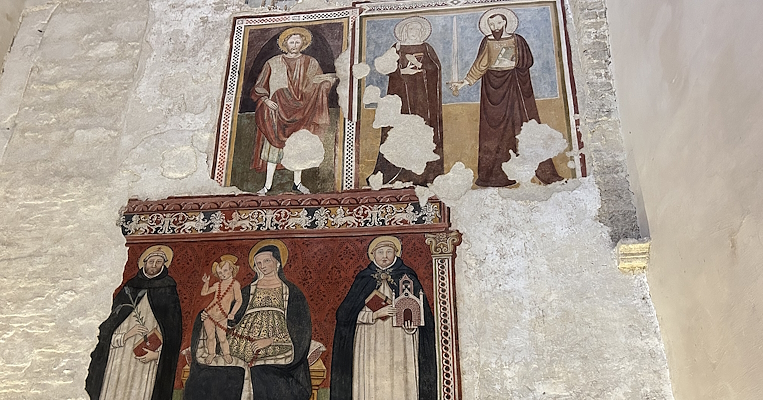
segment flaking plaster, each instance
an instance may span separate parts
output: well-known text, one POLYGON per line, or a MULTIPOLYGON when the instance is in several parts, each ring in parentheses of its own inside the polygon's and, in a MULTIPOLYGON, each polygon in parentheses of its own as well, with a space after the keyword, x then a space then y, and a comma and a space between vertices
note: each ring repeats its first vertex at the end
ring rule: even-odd
MULTIPOLYGON (((100 322, 107 317, 112 293, 121 281, 126 254, 118 227, 119 211, 131 197, 158 199, 169 196, 234 193, 237 189, 219 187, 208 175, 225 66, 231 15, 251 9, 238 3, 168 0, 136 2, 117 0, 104 3, 77 1, 53 2, 25 13, 17 43, 9 57, 16 64, 0 78, 0 93, 10 93, 12 102, 1 109, 7 144, 0 167, 0 214, 5 222, 0 229, 0 268, 15 273, 0 276, 2 309, 0 317, 0 395, 27 398, 84 398, 84 380, 100 322)), ((517 189, 471 189, 464 183, 472 171, 457 165, 426 189, 448 200, 454 228, 462 232, 465 244, 459 248, 457 279, 463 394, 466 399, 516 398, 521 399, 570 398, 672 399, 659 331, 643 275, 625 275, 617 270, 612 239, 636 234, 633 209, 626 183, 612 88, 608 88, 606 30, 603 1, 579 1, 568 5, 579 88, 582 126, 594 177, 553 186, 522 185, 517 189)), ((350 77, 349 56, 338 61, 339 93, 350 77)), ((301 2, 297 7, 308 8, 324 5, 318 0, 301 2)))

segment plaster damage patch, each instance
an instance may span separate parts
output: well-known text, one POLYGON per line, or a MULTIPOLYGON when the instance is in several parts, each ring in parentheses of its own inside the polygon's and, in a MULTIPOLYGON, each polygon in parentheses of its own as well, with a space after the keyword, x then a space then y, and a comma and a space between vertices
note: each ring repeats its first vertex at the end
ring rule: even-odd
POLYGON ((336 74, 339 79, 339 83, 337 87, 338 98, 338 102, 343 114, 346 116, 348 115, 349 93, 349 88, 351 83, 350 66, 350 53, 349 49, 343 52, 335 59, 334 63, 336 74))
POLYGON ((370 67, 368 64, 364 63, 358 63, 360 64, 355 64, 352 68, 353 76, 357 79, 361 79, 367 76, 370 72, 370 67))
POLYGON ((417 174, 423 173, 427 162, 436 160, 440 157, 435 153, 434 134, 433 128, 426 125, 424 119, 417 115, 401 114, 402 101, 398 95, 389 95, 382 98, 378 97, 380 90, 373 86, 368 86, 363 97, 364 102, 373 103, 376 99, 377 107, 372 127, 376 129, 387 127, 392 127, 385 142, 380 146, 380 152, 394 165, 410 170, 417 174))
POLYGON ((374 61, 374 66, 377 71, 381 74, 386 75, 394 72, 397 68, 398 59, 399 57, 395 47, 393 47, 388 50, 381 56, 376 58, 374 61))
POLYGON ((512 156, 510 160, 502 164, 502 168, 506 175, 512 177, 522 183, 530 183, 531 179, 535 176, 535 172, 541 162, 557 155, 566 149, 568 145, 562 134, 545 124, 538 124, 536 120, 531 120, 523 124, 520 134, 517 135, 519 156, 515 155, 510 149, 512 156))
POLYGON ((437 160, 439 157, 434 151, 436 146, 433 141, 434 135, 433 129, 425 124, 422 117, 415 115, 407 115, 403 114, 398 117, 399 122, 388 132, 388 136, 384 143, 380 146, 380 152, 394 165, 410 170, 417 174, 422 174, 424 171, 428 162, 437 160))
POLYGON ((382 188, 383 186, 383 173, 380 171, 368 177, 368 182, 372 190, 378 190, 382 188))
POLYGON ((161 168, 163 176, 172 179, 183 179, 193 174, 197 168, 196 150, 190 146, 185 146, 181 147, 177 147, 162 153, 162 159, 161 168))
POLYGON ((457 201, 450 204, 452 227, 462 233, 466 246, 459 246, 456 260, 457 292, 466 294, 458 299, 459 339, 464 399, 610 399, 672 399, 667 366, 655 312, 649 299, 645 274, 623 274, 618 270, 607 228, 596 220, 601 203, 598 190, 592 178, 581 178, 579 186, 560 185, 549 199, 541 201, 518 200, 502 197, 500 193, 527 190, 522 186, 513 190, 492 188, 468 191, 457 201))
POLYGON ((362 100, 364 104, 378 103, 381 98, 381 89, 375 86, 371 85, 367 86, 364 92, 362 100))
POLYGON ((438 176, 434 179, 433 183, 429 185, 429 189, 440 199, 449 204, 459 199, 463 196, 471 189, 474 179, 474 172, 470 169, 465 167, 463 163, 458 162, 453 165, 450 171, 446 174, 438 176))
MULTIPOLYGON (((419 206, 423 207, 427 204, 427 200, 431 197, 435 195, 433 191, 429 187, 423 186, 415 186, 414 190, 417 197, 419 201, 419 206)), ((369 180, 370 182, 370 177, 369 180)))
POLYGON ((302 129, 291 135, 286 141, 283 151, 283 157, 281 164, 286 168, 292 171, 299 171, 320 166, 324 158, 324 149, 320 138, 306 129, 302 129))

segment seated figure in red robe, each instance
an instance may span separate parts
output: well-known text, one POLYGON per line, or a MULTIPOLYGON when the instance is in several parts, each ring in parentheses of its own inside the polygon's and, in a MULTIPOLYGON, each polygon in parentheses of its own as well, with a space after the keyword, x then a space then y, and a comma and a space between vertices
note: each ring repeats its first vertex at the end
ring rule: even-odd
MULTIPOLYGON (((328 94, 336 78, 333 74, 324 74, 317 60, 301 52, 311 44, 312 35, 306 28, 294 27, 285 30, 278 38, 279 48, 285 53, 274 57, 267 61, 250 93, 251 98, 256 102, 255 117, 257 128, 252 167, 258 171, 267 171, 265 186, 256 194, 265 195, 271 189, 276 168, 283 158, 283 149, 288 138, 294 133, 303 129, 320 136, 325 130, 330 121, 328 109, 328 94)), ((311 192, 301 183, 301 170, 295 170, 293 190, 306 194, 311 192)))

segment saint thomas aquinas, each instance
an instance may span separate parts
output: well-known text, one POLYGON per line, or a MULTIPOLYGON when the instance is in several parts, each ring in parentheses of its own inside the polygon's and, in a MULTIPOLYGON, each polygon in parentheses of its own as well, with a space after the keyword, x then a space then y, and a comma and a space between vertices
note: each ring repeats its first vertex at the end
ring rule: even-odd
POLYGON ((375 291, 390 299, 399 296, 398 282, 406 274, 413 282, 413 291, 417 293, 423 290, 415 272, 400 259, 401 249, 400 241, 392 236, 382 236, 373 240, 369 246, 369 257, 372 262, 357 275, 347 295, 337 310, 337 322, 334 338, 332 362, 330 396, 331 400, 437 400, 437 374, 433 315, 427 299, 423 301, 424 326, 413 326, 407 323, 402 326, 394 326, 392 316, 398 311, 390 304, 379 308, 370 305, 367 300, 375 291))

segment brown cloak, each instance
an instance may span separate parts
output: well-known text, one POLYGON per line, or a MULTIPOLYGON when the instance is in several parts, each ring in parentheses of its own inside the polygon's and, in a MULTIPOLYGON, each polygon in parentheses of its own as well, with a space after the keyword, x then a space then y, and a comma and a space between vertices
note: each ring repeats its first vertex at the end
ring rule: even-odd
MULTIPOLYGON (((506 38, 496 39, 485 37, 481 43, 477 59, 468 77, 473 81, 479 78, 480 72, 482 81, 480 103, 478 174, 476 185, 486 187, 500 187, 512 185, 516 182, 509 179, 501 168, 502 164, 511 158, 510 150, 517 154, 517 136, 520 132, 523 124, 532 119, 541 123, 535 99, 529 69, 533 64, 533 56, 527 43, 522 36, 514 34, 506 38), (488 58, 486 54, 491 43, 503 42, 511 39, 513 36, 516 55, 514 68, 502 70, 490 68, 485 62, 488 58), (482 71, 476 72, 475 68, 482 71)), ((563 179, 558 174, 550 158, 540 164, 535 175, 544 183, 552 183, 563 179)))
MULTIPOLYGON (((444 173, 443 152, 443 137, 441 75, 441 66, 438 58, 433 48, 427 42, 416 45, 399 45, 398 52, 399 56, 397 69, 389 75, 387 94, 400 96, 402 103, 401 113, 421 116, 427 125, 433 128, 434 133, 435 153, 441 158, 427 163, 424 172, 420 175, 392 164, 379 152, 373 174, 382 171, 384 183, 401 182, 412 182, 417 185, 425 185, 432 182, 435 177, 444 173), (410 75, 401 74, 400 70, 407 67, 409 63, 407 55, 413 56, 421 63, 420 72, 410 75)), ((384 143, 388 136, 389 128, 383 128, 380 143, 384 143)))

